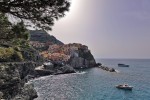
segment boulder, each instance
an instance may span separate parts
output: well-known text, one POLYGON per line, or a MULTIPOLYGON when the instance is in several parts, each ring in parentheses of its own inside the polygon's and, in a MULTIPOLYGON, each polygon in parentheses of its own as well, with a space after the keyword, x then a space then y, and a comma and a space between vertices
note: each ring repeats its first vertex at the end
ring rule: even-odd
POLYGON ((63 74, 64 72, 65 74, 70 73, 75 73, 75 69, 71 66, 69 65, 65 65, 58 70, 61 70, 63 74))
POLYGON ((0 100, 2 99, 3 95, 3 94, 0 90, 0 100))
POLYGON ((72 68, 78 69, 82 68, 86 68, 95 67, 95 63, 96 65, 95 60, 88 60, 84 58, 80 57, 75 57, 71 58, 71 60, 69 62, 70 65, 74 67, 72 68))
POLYGON ((44 76, 51 75, 55 73, 54 70, 40 69, 42 70, 35 70, 37 74, 36 76, 44 76))
POLYGON ((26 83, 22 89, 20 93, 21 94, 19 94, 12 99, 13 100, 33 100, 33 99, 38 97, 37 93, 34 88, 33 84, 26 83))
POLYGON ((100 63, 96 63, 95 67, 96 65, 96 67, 101 66, 103 65, 100 63))
POLYGON ((25 81, 24 80, 26 79, 24 79, 28 74, 30 71, 31 70, 27 70, 29 71, 27 74, 26 69, 26 68, 31 69, 27 67, 30 67, 28 66, 22 67, 21 65, 24 65, 24 63, 22 64, 21 63, 17 65, 18 64, 11 63, 13 64, 9 64, 1 65, 0 63, 0 91, 1 91, 0 95, 1 95, 0 97, 2 97, 1 93, 3 93, 3 99, 10 100, 17 100, 17 96, 19 100, 19 96, 20 97, 23 96, 25 96, 23 97, 28 99, 23 99, 21 98, 20 100, 33 100, 33 98, 38 97, 34 94, 36 94, 35 89, 34 91, 33 86, 29 86, 25 85, 25 81), (23 91, 25 91, 29 91, 27 92, 32 91, 29 93, 23 91), (24 71, 26 72, 23 72, 24 71), (14 98, 16 99, 13 99, 14 98))
POLYGON ((112 72, 116 72, 114 68, 112 68, 108 71, 112 72))
POLYGON ((114 68, 110 68, 106 66, 100 66, 98 67, 106 71, 112 72, 116 72, 114 68))

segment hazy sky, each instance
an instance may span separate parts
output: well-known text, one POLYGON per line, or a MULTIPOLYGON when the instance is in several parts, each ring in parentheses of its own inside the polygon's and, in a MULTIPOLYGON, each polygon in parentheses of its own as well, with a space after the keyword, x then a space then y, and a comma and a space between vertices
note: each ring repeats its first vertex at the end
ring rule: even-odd
POLYGON ((150 0, 72 0, 72 4, 69 13, 67 13, 66 17, 65 17, 61 19, 56 22, 53 28, 53 31, 49 33, 53 35, 58 39, 65 43, 81 43, 87 45, 91 51, 95 58, 150 58, 150 44, 149 46, 150 40, 150 0))

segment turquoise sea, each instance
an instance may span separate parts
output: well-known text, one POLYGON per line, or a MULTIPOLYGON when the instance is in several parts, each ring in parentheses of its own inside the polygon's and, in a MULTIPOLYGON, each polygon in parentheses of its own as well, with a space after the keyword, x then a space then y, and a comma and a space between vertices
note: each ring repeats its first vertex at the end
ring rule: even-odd
POLYGON ((113 73, 105 71, 99 68, 94 68, 83 70, 78 71, 78 73, 73 74, 69 74, 50 76, 43 77, 30 81, 34 83, 35 88, 37 91, 39 96, 36 100, 150 100, 150 59, 97 59, 97 62, 101 62, 104 66, 105 65, 109 67, 112 67, 118 70, 118 73, 113 73), (122 90, 115 88, 115 85, 119 84, 123 84, 121 83, 128 83, 128 84, 133 86, 134 87, 132 91, 122 90), (122 67, 118 67, 117 64, 120 63, 128 64, 131 66, 128 68, 122 67))

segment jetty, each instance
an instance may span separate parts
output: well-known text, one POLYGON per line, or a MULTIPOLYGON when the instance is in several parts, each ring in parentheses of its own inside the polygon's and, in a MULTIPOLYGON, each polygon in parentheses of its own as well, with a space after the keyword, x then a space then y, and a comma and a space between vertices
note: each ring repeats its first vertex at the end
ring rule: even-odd
POLYGON ((113 68, 110 68, 106 66, 100 65, 102 66, 97 66, 100 68, 106 71, 112 72, 116 72, 117 71, 113 68))

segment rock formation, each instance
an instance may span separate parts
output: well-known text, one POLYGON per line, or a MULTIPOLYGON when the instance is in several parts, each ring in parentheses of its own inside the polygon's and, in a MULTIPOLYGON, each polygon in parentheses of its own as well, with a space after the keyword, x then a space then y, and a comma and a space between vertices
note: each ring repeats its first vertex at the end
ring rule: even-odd
POLYGON ((45 32, 39 31, 31 31, 31 37, 30 42, 33 47, 40 51, 42 56, 46 59, 56 62, 62 62, 66 64, 68 64, 74 68, 87 68, 94 67, 96 64, 95 60, 93 56, 87 46, 83 45, 79 43, 76 43, 64 44, 58 40, 54 37, 45 32), (46 49, 41 49, 41 48, 45 48, 46 49))
MULTIPOLYGON (((87 68, 94 67, 96 64, 95 60, 93 56, 87 46, 77 43, 68 44, 64 44, 53 36, 52 36, 45 32, 41 31, 30 31, 31 33, 30 46, 28 45, 19 45, 21 46, 15 45, 11 45, 8 43, 3 44, 0 45, 1 49, 1 54, 4 54, 3 51, 7 51, 6 55, 8 55, 6 57, 2 55, 0 61, 0 99, 13 100, 32 100, 37 97, 37 94, 32 84, 27 84, 28 80, 36 77, 48 75, 53 74, 53 75, 69 73, 75 73, 75 69, 82 68, 87 68), (43 62, 50 62, 53 64, 49 65, 44 65, 43 62), (18 60, 17 56, 21 58, 18 60), (9 50, 10 54, 8 53, 9 50), (9 49, 7 50, 4 49, 9 49), (39 67, 36 66, 41 66, 39 67)), ((25 43, 28 44, 28 42, 25 43)))
POLYGON ((102 66, 97 66, 100 68, 106 71, 112 72, 116 72, 117 71, 113 68, 110 68, 106 66, 100 65, 102 66))
POLYGON ((76 47, 76 49, 71 48, 70 59, 68 61, 69 64, 75 68, 86 68, 95 67, 96 63, 94 58, 87 46, 80 44, 75 43, 71 44, 68 44, 72 46, 70 47, 76 47))
POLYGON ((32 100, 37 97, 37 94, 32 84, 25 84, 25 78, 28 74, 33 72, 35 70, 33 70, 35 66, 35 64, 31 63, 6 63, 8 64, 4 63, 6 64, 0 64, 0 97, 4 99, 11 100, 9 99, 14 100, 32 100))
POLYGON ((40 66, 36 68, 35 69, 37 76, 42 76, 51 75, 64 74, 71 73, 75 73, 75 71, 73 67, 69 65, 64 65, 56 63, 52 63, 54 64, 44 65, 40 66))

